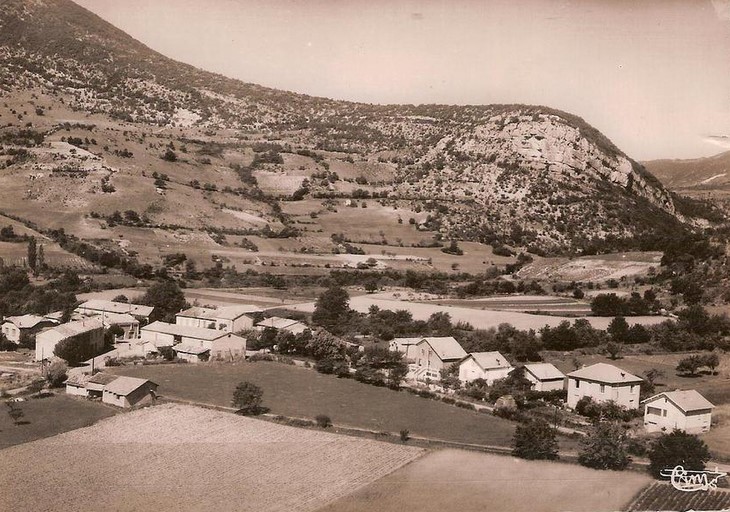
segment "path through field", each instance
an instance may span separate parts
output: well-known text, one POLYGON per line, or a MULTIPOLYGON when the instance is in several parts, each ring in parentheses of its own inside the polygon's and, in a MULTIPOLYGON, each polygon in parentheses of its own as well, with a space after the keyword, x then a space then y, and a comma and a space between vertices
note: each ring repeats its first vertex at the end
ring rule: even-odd
POLYGON ((231 511, 282 512, 315 510, 388 474, 423 454, 422 449, 284 426, 222 412, 182 405, 162 405, 115 416, 89 427, 0 451, 0 510, 66 511, 70 510, 117 511, 231 511))

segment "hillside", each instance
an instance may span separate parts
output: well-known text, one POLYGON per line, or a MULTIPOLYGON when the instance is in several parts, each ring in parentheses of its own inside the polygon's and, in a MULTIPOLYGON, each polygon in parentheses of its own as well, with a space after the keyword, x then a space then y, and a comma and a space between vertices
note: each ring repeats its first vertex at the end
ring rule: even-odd
POLYGON ((644 166, 666 186, 672 189, 703 188, 707 189, 718 188, 730 185, 730 150, 711 157, 683 160, 656 160, 644 162, 644 166))
MULTIPOLYGON (((545 107, 520 105, 455 106, 369 105, 311 97, 240 82, 170 60, 68 0, 4 0, 0 2, 0 138, 5 164, 0 174, 0 209, 46 228, 59 228, 100 245, 112 245, 149 261, 193 245, 201 261, 235 246, 260 254, 253 258, 231 248, 231 261, 245 266, 264 254, 301 253, 322 255, 317 265, 336 265, 331 253, 353 250, 349 243, 397 247, 432 247, 448 237, 551 254, 657 247, 657 240, 690 229, 691 219, 677 212, 673 195, 644 168, 623 153, 601 133, 576 116, 545 107), (351 222, 345 222, 344 206, 359 206, 351 222)), ((357 251, 384 252, 360 245, 357 251)), ((478 251, 491 257, 491 248, 478 251)))

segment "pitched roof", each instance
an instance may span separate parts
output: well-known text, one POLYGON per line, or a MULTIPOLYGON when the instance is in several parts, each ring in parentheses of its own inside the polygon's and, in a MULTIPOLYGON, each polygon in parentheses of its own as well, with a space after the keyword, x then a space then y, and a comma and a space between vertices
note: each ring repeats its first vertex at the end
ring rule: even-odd
POLYGON ((35 327, 39 324, 44 322, 48 322, 59 323, 53 319, 35 315, 29 314, 25 314, 27 315, 6 317, 3 322, 9 322, 13 324, 20 329, 30 329, 35 327))
POLYGON ((188 354, 199 355, 210 351, 210 349, 202 346, 198 346, 179 344, 172 347, 174 351, 188 354))
POLYGON ((643 403, 648 403, 664 397, 673 403, 684 412, 688 412, 698 410, 710 409, 715 407, 715 406, 695 390, 675 390, 677 391, 663 392, 658 394, 644 400, 643 403))
POLYGON ((268 328, 280 329, 284 329, 294 327, 299 325, 306 328, 306 325, 296 320, 274 316, 263 320, 257 323, 256 326, 268 328))
POLYGON ((425 338, 419 337, 404 337, 400 338, 393 338, 390 343, 395 343, 398 345, 396 346, 416 345, 425 338))
POLYGON ((85 387, 87 383, 91 378, 91 376, 87 374, 81 373, 76 373, 69 376, 65 383, 67 385, 71 385, 79 387, 85 387))
POLYGON ((99 372, 89 378, 87 382, 89 383, 106 385, 116 380, 119 376, 103 372, 99 372))
POLYGON ((180 312, 175 316, 199 318, 214 320, 214 319, 233 320, 250 313, 262 312, 262 309, 253 305, 237 305, 233 306, 226 306, 215 309, 195 306, 180 312))
POLYGON ((59 325, 55 327, 42 332, 37 336, 46 336, 55 334, 60 339, 68 338, 97 329, 103 328, 102 322, 94 318, 85 320, 71 322, 59 325))
POLYGON ((463 359, 466 359, 470 357, 474 359, 477 364, 484 370, 492 369, 507 368, 511 367, 510 363, 507 360, 502 354, 496 351, 489 352, 478 352, 470 353, 463 359))
POLYGON ((418 344, 425 342, 428 343, 435 353, 442 361, 447 360, 455 360, 464 358, 467 354, 455 338, 451 337, 424 337, 418 344))
POLYGON ((92 299, 81 304, 77 309, 86 309, 95 310, 100 312, 119 313, 127 313, 132 315, 148 317, 153 312, 154 308, 150 306, 116 302, 97 299, 92 299))
POLYGON ((611 384, 628 383, 636 383, 644 381, 641 378, 631 374, 615 366, 604 363, 596 363, 596 364, 574 371, 568 374, 569 377, 611 384))
POLYGON ((534 364, 525 364, 525 370, 527 371, 540 381, 564 379, 565 375, 561 371, 552 364, 548 363, 538 363, 534 364))
POLYGON ((171 324, 159 321, 156 321, 140 329, 144 332, 155 332, 165 334, 181 336, 209 341, 215 340, 228 334, 226 331, 196 327, 171 324))
POLYGON ((105 392, 107 391, 117 395, 124 396, 128 395, 140 387, 148 382, 152 382, 147 379, 143 379, 123 376, 120 376, 110 383, 105 388, 105 392))

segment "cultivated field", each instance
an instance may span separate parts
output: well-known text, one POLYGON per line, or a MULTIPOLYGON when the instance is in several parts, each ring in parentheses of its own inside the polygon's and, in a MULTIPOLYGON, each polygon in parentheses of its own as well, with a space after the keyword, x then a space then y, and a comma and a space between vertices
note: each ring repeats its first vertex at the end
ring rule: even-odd
POLYGON ((662 252, 628 252, 594 256, 587 256, 573 259, 563 258, 540 258, 522 268, 518 273, 519 277, 523 279, 537 279, 567 281, 604 281, 610 279, 619 279, 629 276, 647 274, 651 269, 660 267, 662 252))
MULTIPOLYGON (((326 414, 337 424, 397 435, 401 429, 408 429, 412 435, 457 442, 510 447, 514 430, 514 423, 491 415, 467 410, 443 403, 418 397, 406 392, 398 392, 328 375, 324 375, 310 369, 268 362, 233 364, 165 365, 110 368, 113 372, 150 379, 159 384, 161 395, 228 407, 235 387, 243 379, 261 386, 264 392, 263 403, 274 414, 313 419, 317 414, 326 414)), ((565 443, 571 443, 571 439, 564 439, 565 443)))
POLYGON ((180 405, 162 405, 122 414, 88 427, 47 439, 0 451, 0 483, 4 510, 62 511, 66 510, 163 511, 311 511, 376 480, 418 457, 422 449, 283 426, 222 412, 180 405))
MULTIPOLYGON (((395 310, 407 310, 411 312, 415 320, 427 320, 432 313, 445 312, 449 314, 454 323, 460 321, 470 323, 473 327, 485 329, 498 326, 503 323, 509 323, 519 329, 539 329, 547 325, 554 327, 564 320, 568 320, 572 322, 575 318, 549 315, 537 315, 515 312, 491 310, 486 308, 478 309, 462 307, 453 307, 394 300, 379 299, 371 296, 361 296, 351 298, 350 307, 355 310, 366 314, 370 307, 374 305, 382 309, 395 310)), ((655 316, 643 316, 639 317, 630 317, 626 320, 631 324, 639 323, 645 325, 652 325, 665 321, 667 317, 655 316)), ((594 327, 600 329, 606 329, 611 321, 612 317, 585 317, 594 327)), ((291 309, 307 312, 314 312, 314 302, 290 306, 291 309)))
POLYGON ((673 510, 677 511, 694 510, 708 511, 713 510, 730 510, 730 491, 720 489, 704 492, 683 492, 675 489, 668 483, 654 482, 636 497, 625 510, 632 512, 637 512, 651 510, 673 510))
POLYGON ((405 511, 436 512, 448 511, 481 512, 488 510, 510 512, 551 512, 556 511, 595 512, 620 510, 628 504, 634 495, 650 482, 650 476, 630 471, 620 472, 592 470, 575 465, 523 460, 509 457, 455 450, 444 450, 429 454, 388 476, 324 508, 321 512, 401 512, 405 511))
POLYGON ((546 314, 585 316, 591 314, 591 308, 589 303, 565 297, 518 295, 513 296, 498 296, 473 299, 455 299, 437 300, 433 303, 440 305, 463 307, 477 309, 485 309, 516 312, 540 312, 546 314))
POLYGON ((41 399, 31 399, 13 404, 22 411, 23 415, 19 420, 21 424, 15 425, 7 412, 7 407, 3 400, 0 404, 0 449, 48 437, 90 425, 101 419, 109 417, 115 414, 117 410, 100 404, 72 398, 65 395, 62 389, 57 396, 41 399))

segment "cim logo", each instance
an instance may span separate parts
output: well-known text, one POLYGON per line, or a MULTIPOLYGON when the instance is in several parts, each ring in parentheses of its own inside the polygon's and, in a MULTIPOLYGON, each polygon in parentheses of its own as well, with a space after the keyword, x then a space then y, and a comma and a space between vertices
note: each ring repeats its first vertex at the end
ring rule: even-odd
POLYGON ((674 488, 680 491, 686 492, 707 491, 717 489, 717 481, 721 478, 726 477, 727 473, 718 471, 717 468, 713 471, 699 471, 685 470, 682 466, 678 465, 671 470, 665 469, 660 472, 661 477, 669 478, 674 488))

